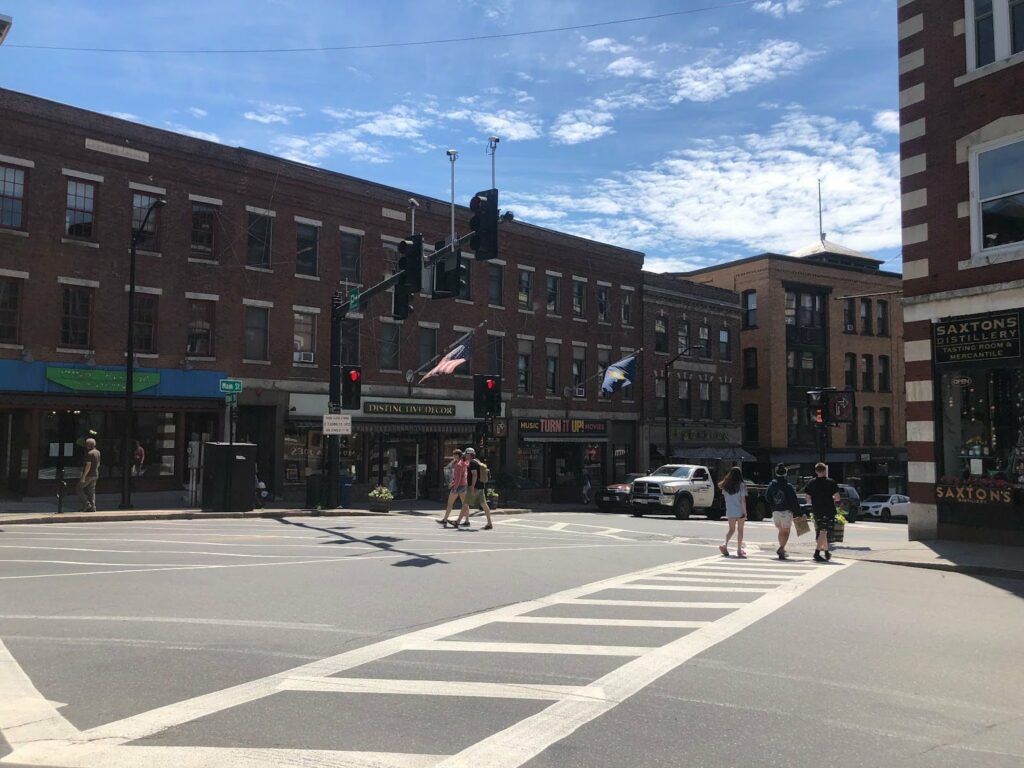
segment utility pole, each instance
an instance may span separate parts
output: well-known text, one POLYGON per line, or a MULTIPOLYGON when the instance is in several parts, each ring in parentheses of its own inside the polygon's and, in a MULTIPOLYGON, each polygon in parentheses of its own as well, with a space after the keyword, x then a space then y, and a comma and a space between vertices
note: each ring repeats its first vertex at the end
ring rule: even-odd
MULTIPOLYGON (((332 414, 341 412, 342 358, 342 325, 345 315, 345 303, 348 299, 340 292, 334 292, 331 303, 331 340, 329 362, 329 395, 328 412, 332 414)), ((327 508, 332 509, 337 508, 339 501, 340 467, 340 436, 332 434, 328 436, 327 446, 328 454, 327 468, 328 486, 326 497, 327 508)))
POLYGON ((488 140, 487 152, 491 157, 491 176, 492 178, 491 189, 497 189, 496 180, 495 158, 497 146, 500 140, 500 138, 496 136, 490 136, 488 140))
POLYGON ((455 214, 455 163, 459 155, 458 151, 454 149, 448 149, 446 152, 449 158, 451 167, 451 229, 450 234, 451 238, 450 242, 454 245, 456 241, 455 214))

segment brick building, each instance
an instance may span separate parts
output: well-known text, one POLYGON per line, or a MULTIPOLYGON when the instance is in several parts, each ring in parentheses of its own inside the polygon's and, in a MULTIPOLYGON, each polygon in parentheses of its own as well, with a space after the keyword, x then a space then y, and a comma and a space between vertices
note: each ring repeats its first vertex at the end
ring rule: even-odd
POLYGON ((912 538, 959 538, 1024 543, 1024 364, 1020 336, 1024 312, 1024 4, 1015 0, 898 0, 899 89, 903 228, 904 319, 906 332, 907 424, 912 538))
POLYGON ((735 462, 752 458, 742 450, 737 398, 740 378, 738 339, 740 320, 739 296, 732 291, 686 280, 674 275, 643 272, 644 353, 641 358, 643 397, 641 437, 641 467, 654 467, 667 461, 697 462, 708 465, 717 478, 735 462), (668 408, 670 450, 666 451, 666 403, 668 408))
MULTIPOLYGON (((339 288, 376 283, 396 267, 398 242, 410 231, 408 192, 254 152, 211 143, 0 89, 0 391, 0 496, 52 494, 58 473, 77 476, 82 436, 95 429, 104 455, 100 490, 119 486, 130 239, 152 201, 166 198, 138 239, 136 322, 138 436, 147 454, 136 490, 180 488, 187 478, 186 453, 190 442, 222 438, 228 427, 217 381, 228 376, 243 379, 236 438, 257 443, 260 475, 277 495, 301 498, 307 476, 323 471, 320 417, 327 409, 330 298, 339 288)), ((500 228, 501 260, 471 263, 469 290, 459 299, 435 301, 419 296, 409 320, 393 321, 389 295, 374 299, 344 324, 343 360, 364 366, 363 404, 342 461, 356 475, 357 493, 393 473, 401 497, 440 493, 443 457, 473 438, 470 372, 503 374, 505 402, 501 436, 488 444, 492 469, 527 494, 577 498, 581 474, 588 470, 596 484, 636 468, 638 404, 621 396, 599 399, 599 368, 640 346, 641 254, 518 222, 500 228), (472 371, 419 384, 414 371, 472 328, 472 371)), ((449 231, 449 204, 418 195, 417 227, 430 243, 449 231)), ((467 231, 468 209, 458 209, 457 227, 467 231)))
POLYGON ((897 311, 901 276, 880 270, 881 262, 856 251, 822 240, 790 256, 768 253, 689 273, 688 279, 729 289, 740 295, 741 315, 737 354, 741 362, 737 400, 743 426, 743 446, 758 459, 743 470, 756 480, 767 483, 776 463, 799 465, 802 476, 809 476, 820 454, 817 436, 808 414, 806 391, 822 387, 855 390, 857 422, 829 430, 827 457, 832 477, 855 484, 866 493, 902 491, 905 479, 902 383, 902 325, 897 311))

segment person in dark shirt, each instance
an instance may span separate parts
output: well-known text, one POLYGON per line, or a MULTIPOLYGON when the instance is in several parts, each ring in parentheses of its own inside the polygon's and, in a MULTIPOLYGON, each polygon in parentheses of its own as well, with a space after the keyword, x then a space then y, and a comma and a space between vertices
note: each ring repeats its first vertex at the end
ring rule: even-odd
POLYGON ((836 504, 840 498, 838 491, 838 484, 827 476, 827 465, 819 462, 815 467, 816 477, 807 484, 803 491, 810 496, 817 537, 816 549, 813 556, 814 560, 819 562, 831 559, 831 553, 828 548, 828 538, 835 525, 836 515, 836 504))

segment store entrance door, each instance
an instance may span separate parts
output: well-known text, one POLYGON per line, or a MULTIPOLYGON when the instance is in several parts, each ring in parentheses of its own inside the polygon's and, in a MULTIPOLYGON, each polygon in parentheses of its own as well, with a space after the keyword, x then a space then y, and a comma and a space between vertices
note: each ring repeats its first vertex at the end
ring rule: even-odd
POLYGON ((25 494, 25 485, 28 475, 29 445, 29 412, 24 410, 17 411, 0 411, 0 497, 19 497, 25 494))
POLYGON ((549 451, 549 465, 547 475, 551 480, 552 486, 551 500, 556 503, 569 503, 581 500, 582 494, 582 448, 580 444, 572 443, 568 444, 552 444, 549 451))
MULTIPOLYGON (((420 436, 416 437, 404 436, 383 436, 383 484, 392 491, 396 499, 421 499, 427 497, 426 480, 430 469, 436 462, 437 438, 420 436)), ((377 482, 377 469, 375 468, 373 480, 377 482)))

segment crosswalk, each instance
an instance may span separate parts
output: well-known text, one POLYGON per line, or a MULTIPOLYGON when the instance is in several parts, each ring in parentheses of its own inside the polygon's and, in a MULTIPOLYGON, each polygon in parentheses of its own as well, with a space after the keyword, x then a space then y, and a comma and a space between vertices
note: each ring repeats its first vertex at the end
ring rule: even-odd
POLYGON ((267 767, 306 765, 369 768, 517 768, 695 656, 750 626, 847 566, 837 561, 823 566, 807 561, 780 561, 756 553, 744 560, 709 557, 639 570, 410 632, 271 675, 85 730, 77 730, 34 686, 0 642, 0 728, 13 751, 0 762, 80 768, 152 767, 157 768, 267 767), (407 697, 405 701, 435 702, 450 697, 537 702, 540 708, 466 746, 453 737, 450 750, 419 752, 396 736, 392 751, 223 746, 154 745, 154 739, 188 724, 242 707, 260 706, 279 695, 351 698, 348 711, 360 713, 359 697, 407 697), (400 660, 412 653, 447 659, 499 659, 521 654, 538 659, 606 659, 609 670, 575 686, 521 680, 495 660, 490 680, 460 679, 458 665, 437 665, 451 673, 443 679, 412 679, 400 660))

